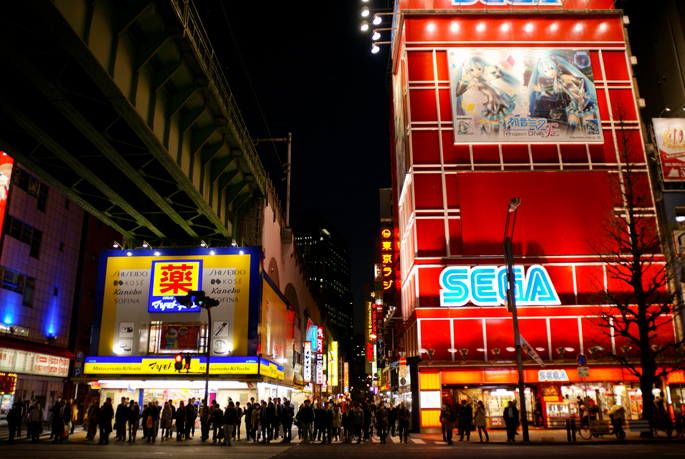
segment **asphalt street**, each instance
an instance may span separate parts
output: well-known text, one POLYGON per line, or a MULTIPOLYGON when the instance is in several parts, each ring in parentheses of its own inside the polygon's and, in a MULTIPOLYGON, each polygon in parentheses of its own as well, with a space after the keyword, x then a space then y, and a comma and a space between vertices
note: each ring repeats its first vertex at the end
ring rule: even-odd
POLYGON ((135 444, 116 442, 112 435, 108 445, 98 445, 97 441, 85 441, 85 433, 77 431, 64 444, 52 444, 45 433, 38 444, 32 444, 23 439, 12 445, 4 443, 7 432, 6 428, 0 430, 0 459, 26 458, 74 459, 87 458, 114 459, 146 457, 161 458, 167 457, 198 458, 229 457, 243 459, 324 459, 341 457, 359 459, 383 458, 396 459, 400 454, 402 458, 435 459, 458 456, 473 458, 503 459, 540 457, 545 458, 552 457, 557 458, 587 456, 627 459, 652 457, 665 458, 685 458, 685 443, 682 439, 647 441, 640 441, 637 437, 625 442, 614 441, 610 438, 566 443, 561 435, 545 437, 546 441, 540 441, 542 437, 532 436, 529 445, 522 442, 508 443, 501 441, 497 431, 491 433, 491 443, 480 443, 477 437, 468 442, 458 442, 456 437, 453 445, 447 445, 439 435, 411 435, 407 444, 399 443, 398 437, 389 437, 387 444, 380 444, 377 440, 360 444, 345 444, 335 441, 331 444, 306 443, 296 438, 289 444, 283 444, 280 439, 269 444, 257 444, 252 442, 234 441, 232 446, 226 447, 210 442, 202 443, 197 437, 193 440, 181 442, 172 441, 147 444, 139 439, 135 444))

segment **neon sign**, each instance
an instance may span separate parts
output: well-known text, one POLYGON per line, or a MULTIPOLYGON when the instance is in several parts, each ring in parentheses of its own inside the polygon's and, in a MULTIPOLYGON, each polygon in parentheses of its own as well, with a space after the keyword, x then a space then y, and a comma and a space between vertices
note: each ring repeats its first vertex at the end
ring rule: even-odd
POLYGON ((538 375, 539 381, 570 381, 565 370, 539 370, 538 375))
POLYGON ((190 291, 202 290, 202 260, 189 260, 187 261, 152 261, 152 274, 148 312, 199 312, 200 306, 194 306, 187 308, 179 304, 176 300, 175 296, 184 296, 190 291))
POLYGON ((452 5, 461 6, 467 6, 474 5, 478 3, 489 6, 504 6, 508 5, 519 6, 561 6, 563 5, 561 0, 452 0, 452 5))
POLYGON ((303 378, 305 383, 311 382, 311 342, 307 341, 304 344, 304 373, 303 378))
MULTIPOLYGON (((444 268, 439 277, 440 289, 440 306, 457 307, 470 303, 480 306, 500 306, 505 304, 507 286, 506 267, 502 266, 453 266, 444 268)), ((540 265, 531 265, 525 273, 523 266, 514 266, 515 288, 516 293, 515 297, 517 305, 561 305, 559 297, 545 268, 540 265)))

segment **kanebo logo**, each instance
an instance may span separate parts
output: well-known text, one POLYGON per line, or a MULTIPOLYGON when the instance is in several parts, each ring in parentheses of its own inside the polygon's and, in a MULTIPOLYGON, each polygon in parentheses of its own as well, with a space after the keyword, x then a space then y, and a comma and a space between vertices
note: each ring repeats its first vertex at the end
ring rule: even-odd
POLYGON ((502 5, 527 6, 562 6, 562 0, 452 0, 452 5, 467 6, 474 5, 478 3, 490 6, 502 5))
MULTIPOLYGON (((506 266, 454 266, 443 269, 440 275, 439 282, 441 287, 440 296, 440 306, 457 307, 462 306, 470 302, 479 306, 499 306, 505 304, 507 286, 506 273, 506 266)), ((516 305, 560 305, 561 303, 549 276, 545 268, 539 265, 531 265, 525 273, 523 266, 513 266, 516 289, 516 305)))

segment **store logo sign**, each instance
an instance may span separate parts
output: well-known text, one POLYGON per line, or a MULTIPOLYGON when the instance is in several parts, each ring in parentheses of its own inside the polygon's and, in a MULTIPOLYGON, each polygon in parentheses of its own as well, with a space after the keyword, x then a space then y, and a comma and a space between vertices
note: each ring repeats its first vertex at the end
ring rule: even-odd
MULTIPOLYGON (((490 307, 505 305, 507 287, 506 266, 453 266, 444 268, 439 277, 440 289, 440 305, 448 307, 460 307, 470 302, 475 305, 490 307)), ((552 282, 545 268, 540 265, 531 265, 525 273, 523 266, 513 266, 515 280, 516 302, 518 306, 539 305, 561 305, 560 300, 552 282)))
POLYGON ((303 378, 305 383, 311 382, 311 342, 307 341, 304 344, 304 373, 303 378))
POLYGON ((196 312, 201 309, 196 306, 187 309, 176 302, 175 296, 185 296, 190 291, 198 291, 202 289, 202 260, 185 260, 183 261, 158 261, 152 262, 152 274, 148 312, 196 312))
POLYGON ((452 5, 461 6, 466 6, 475 5, 479 3, 489 6, 504 6, 508 5, 517 6, 562 6, 562 0, 452 0, 452 5))
POLYGON ((547 381, 570 381, 565 370, 540 370, 538 373, 538 378, 540 382, 547 381))

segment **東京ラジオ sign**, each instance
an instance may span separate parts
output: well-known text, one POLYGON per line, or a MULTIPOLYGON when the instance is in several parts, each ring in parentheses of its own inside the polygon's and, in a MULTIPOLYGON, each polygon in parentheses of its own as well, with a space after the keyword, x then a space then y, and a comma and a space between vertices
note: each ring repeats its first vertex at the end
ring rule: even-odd
MULTIPOLYGON (((440 306, 457 307, 470 303, 480 306, 500 306, 505 304, 507 286, 506 273, 506 266, 451 266, 443 269, 440 275, 439 281, 441 289, 440 294, 440 306)), ((540 265, 531 265, 525 273, 523 266, 513 266, 515 280, 516 290, 515 296, 517 305, 561 305, 559 297, 545 268, 540 265)))
POLYGON ((466 6, 475 5, 479 3, 488 6, 503 6, 507 5, 518 6, 562 6, 562 0, 452 0, 452 5, 466 6))

